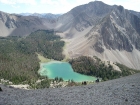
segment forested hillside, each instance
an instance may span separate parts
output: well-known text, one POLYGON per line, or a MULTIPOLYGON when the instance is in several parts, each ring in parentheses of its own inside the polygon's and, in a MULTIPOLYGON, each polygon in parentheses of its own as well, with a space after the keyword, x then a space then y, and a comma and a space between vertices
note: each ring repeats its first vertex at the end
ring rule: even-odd
POLYGON ((130 75, 139 71, 135 70, 134 70, 127 67, 121 64, 117 64, 119 63, 115 64, 121 69, 121 72, 119 71, 114 70, 113 66, 110 64, 107 65, 102 61, 98 58, 96 57, 91 58, 91 57, 82 56, 77 58, 76 58, 69 61, 69 62, 72 66, 76 73, 77 72, 83 74, 94 76, 102 78, 102 80, 108 80, 118 78, 124 76, 130 75))
POLYGON ((31 82, 37 80, 39 76, 37 71, 38 71, 40 66, 39 64, 39 60, 36 54, 37 53, 38 53, 50 59, 61 60, 65 57, 62 54, 62 47, 64 46, 64 42, 62 41, 60 41, 60 37, 55 35, 53 31, 43 30, 38 30, 38 31, 31 33, 29 36, 25 37, 19 37, 15 36, 3 37, 0 38, 0 79, 2 78, 7 79, 11 81, 16 84, 26 81, 27 82, 31 82))

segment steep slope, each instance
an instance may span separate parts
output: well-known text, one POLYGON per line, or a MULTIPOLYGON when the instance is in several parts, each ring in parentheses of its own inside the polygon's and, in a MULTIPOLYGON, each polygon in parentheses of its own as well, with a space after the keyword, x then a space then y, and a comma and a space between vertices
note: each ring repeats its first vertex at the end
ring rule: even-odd
POLYGON ((29 35, 30 33, 35 31, 39 29, 52 29, 54 27, 55 23, 56 22, 52 22, 48 20, 50 19, 36 17, 32 16, 22 16, 14 14, 10 14, 2 12, 0 12, 0 36, 12 36, 10 35, 14 36, 12 35, 16 36, 20 36, 29 35))
POLYGON ((132 14, 127 10, 120 6, 116 7, 115 8, 109 15, 105 17, 101 23, 97 26, 98 28, 96 31, 94 27, 91 33, 87 34, 90 38, 94 36, 96 32, 96 34, 98 34, 97 42, 96 43, 91 45, 90 47, 92 47, 95 51, 91 53, 97 52, 101 54, 103 56, 99 56, 108 60, 111 60, 115 62, 120 62, 130 67, 140 69, 139 63, 137 62, 140 62, 140 52, 139 54, 140 48, 140 42, 139 44, 140 38, 140 18, 139 18, 135 15, 132 14))
POLYGON ((39 29, 53 29, 58 31, 60 36, 64 38, 62 39, 67 42, 66 48, 64 52, 69 58, 73 58, 78 57, 82 55, 87 56, 97 56, 101 59, 121 63, 129 67, 136 69, 140 69, 140 64, 139 66, 140 58, 140 13, 138 12, 133 11, 124 9, 122 6, 112 5, 114 6, 107 5, 100 1, 95 1, 84 5, 79 6, 74 8, 70 11, 64 14, 53 21, 48 18, 41 18, 34 16, 21 16, 9 14, 1 12, 0 13, 0 36, 18 35, 16 36, 22 35, 22 36, 30 34, 30 33, 39 29))
POLYGON ((89 56, 97 56, 102 59, 105 60, 109 60, 114 62, 118 62, 124 64, 129 67, 135 68, 136 69, 140 69, 140 64, 139 66, 140 58, 140 19, 138 15, 135 15, 135 12, 130 11, 125 9, 121 6, 115 6, 117 5, 110 6, 99 1, 95 1, 85 5, 79 6, 73 9, 66 14, 63 15, 58 21, 58 23, 64 23, 58 26, 57 28, 62 31, 63 31, 63 36, 65 40, 69 42, 67 46, 68 46, 67 49, 68 53, 71 58, 77 57, 82 55, 89 56))
POLYGON ((56 35, 55 35, 53 31, 43 30, 39 30, 30 34, 29 36, 25 37, 13 36, 5 37, 1 37, 0 40, 0 79, 4 79, 9 80, 15 84, 19 84, 23 82, 25 82, 29 84, 35 80, 37 80, 40 76, 38 75, 38 71, 40 67, 39 60, 37 54, 39 54, 49 59, 62 60, 64 57, 62 53, 63 50, 62 49, 64 45, 64 42, 60 40, 60 37, 56 35))
POLYGON ((76 7, 67 13, 59 17, 56 28, 57 30, 68 33, 67 35, 66 33, 66 36, 73 37, 75 37, 75 33, 84 31, 86 29, 90 28, 94 26, 105 16, 112 10, 112 7, 103 3, 104 2, 91 2, 91 3, 83 5, 76 7))
POLYGON ((130 10, 131 13, 139 17, 140 19, 140 12, 135 12, 137 11, 130 10))
POLYGON ((120 105, 139 105, 140 101, 139 96, 140 98, 140 81, 139 83, 140 78, 140 74, 136 74, 130 76, 105 82, 103 82, 96 84, 84 86, 79 86, 63 88, 49 89, 27 90, 23 90, 11 88, 9 88, 0 84, 1 89, 4 91, 0 92, 0 104, 3 105, 11 104, 14 105, 37 105, 35 104, 44 105, 59 105, 57 104, 64 105, 109 105, 115 105, 113 104, 120 105))

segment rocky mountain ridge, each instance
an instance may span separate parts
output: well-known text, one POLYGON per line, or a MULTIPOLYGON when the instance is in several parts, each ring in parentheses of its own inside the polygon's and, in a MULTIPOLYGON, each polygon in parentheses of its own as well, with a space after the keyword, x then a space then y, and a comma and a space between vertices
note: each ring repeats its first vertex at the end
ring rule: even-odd
POLYGON ((82 55, 87 56, 97 56, 101 59, 103 60, 107 60, 121 63, 129 67, 137 69, 140 69, 140 64, 139 66, 140 58, 140 13, 138 12, 133 11, 125 9, 121 6, 114 5, 112 6, 106 4, 100 1, 95 1, 84 5, 79 6, 74 8, 68 12, 60 16, 56 19, 53 21, 47 18, 41 18, 33 16, 20 16, 8 14, 1 12, 0 13, 0 25, 1 27, 0 32, 0 36, 17 35, 27 35, 30 33, 39 29, 53 29, 59 31, 58 35, 60 35, 63 39, 63 40, 67 42, 67 46, 65 50, 65 54, 70 58, 73 58, 78 57, 82 55))
POLYGON ((33 16, 23 16, 14 14, 10 14, 2 12, 0 12, 0 36, 20 36, 29 35, 30 33, 40 29, 52 29, 53 26, 54 28, 55 21, 50 21, 50 19, 45 18, 41 18, 33 16))
POLYGON ((49 19, 54 20, 60 17, 62 14, 58 14, 46 13, 21 13, 18 15, 27 16, 34 16, 42 18, 46 18, 49 19))
POLYGON ((110 60, 110 61, 122 63, 128 66, 133 68, 140 69, 138 62, 140 62, 140 42, 139 44, 140 36, 140 19, 138 15, 134 14, 138 12, 133 12, 129 10, 125 9, 121 6, 114 5, 112 6, 105 4, 104 3, 99 1, 94 1, 96 2, 90 2, 89 4, 78 6, 62 16, 61 15, 62 20, 58 20, 58 23, 66 23, 61 25, 58 29, 58 30, 62 30, 64 34, 63 37, 68 40, 69 40, 69 43, 67 49, 68 52, 70 57, 73 58, 83 55, 87 56, 91 56, 95 55, 104 60, 110 60), (67 27, 63 28, 61 28, 65 26, 67 27), (66 20, 68 21, 63 21, 66 20))

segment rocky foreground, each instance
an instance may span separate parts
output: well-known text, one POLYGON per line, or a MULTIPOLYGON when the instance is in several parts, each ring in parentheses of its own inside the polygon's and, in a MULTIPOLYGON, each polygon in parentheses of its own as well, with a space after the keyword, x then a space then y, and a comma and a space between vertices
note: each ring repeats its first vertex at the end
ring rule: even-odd
POLYGON ((83 86, 70 87, 53 89, 49 88, 51 89, 28 90, 24 90, 12 88, 13 87, 4 86, 0 84, 0 86, 2 89, 2 91, 0 93, 0 105, 73 105, 77 104, 82 105, 139 105, 140 103, 140 73, 138 73, 130 76, 108 81, 95 84, 91 85, 83 86))

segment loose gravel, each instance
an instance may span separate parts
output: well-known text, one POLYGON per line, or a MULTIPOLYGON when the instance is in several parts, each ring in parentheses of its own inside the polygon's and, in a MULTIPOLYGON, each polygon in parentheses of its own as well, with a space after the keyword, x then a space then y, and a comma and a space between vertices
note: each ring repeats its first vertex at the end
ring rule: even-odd
POLYGON ((51 89, 52 88, 47 89, 29 90, 25 90, 17 89, 0 84, 1 89, 4 91, 0 92, 0 105, 140 105, 140 73, 138 73, 130 76, 104 82, 97 83, 92 85, 80 86, 70 87, 51 89))

